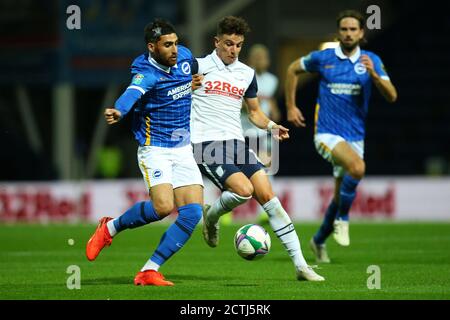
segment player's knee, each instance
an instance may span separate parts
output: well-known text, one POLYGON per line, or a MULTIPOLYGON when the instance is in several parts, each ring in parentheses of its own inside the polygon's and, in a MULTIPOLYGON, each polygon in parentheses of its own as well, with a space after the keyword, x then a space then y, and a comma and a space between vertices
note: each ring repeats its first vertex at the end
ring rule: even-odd
POLYGON ((233 188, 233 192, 239 195, 239 196, 247 198, 252 197, 254 190, 254 189, 251 183, 249 181, 248 183, 244 183, 233 188))
POLYGON ((349 173, 353 178, 357 179, 361 179, 364 177, 365 173, 365 163, 363 160, 359 160, 354 162, 353 162, 349 169, 349 173))
POLYGON ((165 217, 170 214, 173 210, 174 208, 174 204, 167 201, 163 201, 159 202, 155 202, 154 204, 154 208, 157 213, 161 218, 165 217))
POLYGON ((271 190, 266 190, 261 193, 260 192, 257 196, 258 199, 257 199, 260 204, 264 204, 268 202, 274 198, 275 196, 274 192, 271 190))

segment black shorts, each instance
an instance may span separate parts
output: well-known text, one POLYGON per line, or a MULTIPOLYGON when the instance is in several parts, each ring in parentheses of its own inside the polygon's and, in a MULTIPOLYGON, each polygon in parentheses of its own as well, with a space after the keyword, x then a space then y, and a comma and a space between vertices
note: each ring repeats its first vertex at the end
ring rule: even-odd
POLYGON ((253 174, 262 169, 264 169, 264 165, 259 160, 253 150, 249 149, 248 145, 243 141, 233 139, 235 140, 215 141, 209 141, 197 144, 193 144, 194 156, 201 172, 206 176, 219 188, 223 191, 227 189, 224 186, 226 181, 229 176, 237 172, 242 172, 246 177, 250 178, 253 174))

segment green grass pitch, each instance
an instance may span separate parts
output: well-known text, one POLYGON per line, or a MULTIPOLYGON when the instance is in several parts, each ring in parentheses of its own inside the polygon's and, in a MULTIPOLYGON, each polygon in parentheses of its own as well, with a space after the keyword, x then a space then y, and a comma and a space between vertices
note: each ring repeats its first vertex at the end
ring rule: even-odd
MULTIPOLYGON (((326 278, 326 282, 314 283, 296 280, 293 266, 289 257, 271 231, 272 249, 266 257, 257 261, 246 261, 236 254, 233 247, 233 234, 241 225, 221 226, 221 244, 215 249, 210 248, 203 242, 200 225, 195 231, 190 241, 160 270, 167 278, 175 283, 175 287, 137 287, 133 285, 134 276, 150 256, 168 225, 157 224, 125 231, 116 237, 111 247, 105 249, 93 263, 86 260, 84 253, 85 243, 95 229, 95 225, 0 225, 0 299, 98 299, 193 300, 226 299, 249 300, 257 299, 270 300, 315 299, 450 299, 450 223, 352 223, 350 228, 352 244, 349 248, 340 247, 330 238, 328 242, 328 248, 332 263, 318 266, 317 272, 326 278), (71 274, 66 271, 73 264, 81 269, 81 289, 68 290, 66 283, 71 274), (381 289, 368 289, 367 282, 370 275, 366 269, 371 265, 379 265, 381 277, 381 289), (74 245, 68 245, 68 239, 73 239, 74 245)), ((319 224, 296 224, 304 255, 310 264, 315 264, 308 243, 319 224)))

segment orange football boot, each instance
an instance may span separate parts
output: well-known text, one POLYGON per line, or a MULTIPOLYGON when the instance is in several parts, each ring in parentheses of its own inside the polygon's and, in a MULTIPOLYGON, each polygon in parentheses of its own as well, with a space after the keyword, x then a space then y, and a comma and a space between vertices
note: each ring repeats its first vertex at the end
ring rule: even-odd
POLYGON ((136 276, 134 280, 134 284, 143 286, 147 285, 162 286, 171 286, 175 285, 172 282, 165 280, 164 276, 160 273, 154 270, 146 270, 142 272, 139 272, 136 276))
POLYGON ((99 223, 95 232, 92 236, 87 243, 86 250, 86 255, 88 260, 91 261, 95 260, 98 255, 102 249, 106 246, 110 246, 112 242, 112 238, 108 230, 106 223, 114 218, 108 217, 104 217, 100 219, 99 223))

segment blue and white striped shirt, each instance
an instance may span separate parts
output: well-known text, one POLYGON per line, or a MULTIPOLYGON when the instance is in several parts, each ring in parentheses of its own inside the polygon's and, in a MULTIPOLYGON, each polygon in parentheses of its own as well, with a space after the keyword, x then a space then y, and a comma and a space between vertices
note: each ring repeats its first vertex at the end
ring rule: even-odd
POLYGON ((321 77, 316 108, 315 125, 316 123, 316 133, 329 133, 341 136, 348 141, 359 141, 364 139, 365 133, 365 121, 368 110, 368 105, 371 93, 372 81, 364 65, 359 62, 360 56, 364 54, 368 55, 373 61, 375 69, 382 79, 389 79, 381 60, 377 55, 369 51, 358 49, 356 53, 350 57, 345 56, 340 47, 333 49, 328 49, 320 51, 315 51, 300 59, 301 66, 305 71, 312 72, 318 72, 321 77))
POLYGON ((146 53, 141 55, 135 59, 131 67, 131 72, 133 76, 131 83, 123 94, 116 102, 115 107, 125 116, 134 106, 133 132, 139 145, 147 145, 171 148, 184 146, 190 144, 191 83, 193 72, 197 73, 198 65, 190 50, 183 46, 179 45, 178 50, 177 64, 171 68, 159 64, 146 53))

